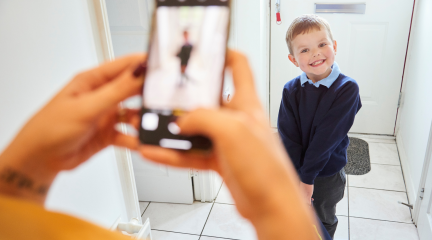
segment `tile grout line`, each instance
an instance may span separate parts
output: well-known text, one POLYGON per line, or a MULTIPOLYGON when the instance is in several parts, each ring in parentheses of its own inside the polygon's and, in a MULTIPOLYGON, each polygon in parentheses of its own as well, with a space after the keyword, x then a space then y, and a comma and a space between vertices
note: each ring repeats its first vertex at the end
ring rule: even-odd
POLYGON ((200 235, 188 233, 180 232, 172 231, 164 230, 154 229, 150 229, 153 230, 163 232, 173 233, 187 235, 196 236, 200 237, 200 235))
POLYGON ((202 236, 207 237, 209 237, 219 239, 234 240, 242 240, 240 239, 236 239, 228 238, 220 237, 205 235, 201 235, 200 238, 200 240, 202 236))
POLYGON ((376 163, 375 163, 371 162, 369 163, 379 165, 392 166, 402 166, 399 164, 400 165, 390 164, 376 163))
POLYGON ((230 238, 218 237, 206 235, 201 235, 200 238, 201 240, 201 237, 209 237, 219 239, 234 240, 240 240, 242 239, 230 238))
POLYGON ((354 188, 367 189, 376 190, 380 190, 384 191, 393 192, 405 193, 407 192, 394 190, 381 189, 373 188, 362 187, 352 186, 348 186, 354 188))
POLYGON ((350 213, 349 215, 350 210, 349 205, 350 205, 349 196, 349 176, 347 175, 347 194, 348 210, 348 240, 350 240, 351 236, 350 233, 351 235, 350 230, 350 213))
POLYGON ((235 206, 235 204, 227 203, 214 202, 216 203, 224 205, 228 205, 235 206))
POLYGON ((212 203, 212 206, 210 210, 204 225, 201 232, 199 236, 201 236, 198 238, 202 238, 201 237, 205 228, 207 222, 209 218, 215 203, 218 196, 224 183, 224 181, 222 181, 222 183, 219 189, 217 194, 216 194, 215 198, 212 203))
POLYGON ((151 203, 151 201, 149 201, 149 203, 144 210, 141 215, 141 218, 143 216, 146 210, 147 210, 151 203))
POLYGON ((352 136, 350 137, 355 137, 359 138, 363 137, 364 138, 376 139, 391 140, 395 140, 395 137, 392 135, 380 134, 376 134, 360 133, 350 132, 347 134, 352 136))
POLYGON ((361 217, 353 216, 349 216, 352 218, 363 219, 368 220, 372 220, 384 222, 398 223, 403 224, 411 224, 415 225, 411 222, 412 223, 406 222, 395 221, 387 220, 377 219, 371 218, 361 217))
POLYGON ((217 193, 215 198, 213 202, 216 202, 216 200, 218 196, 219 195, 224 183, 224 181, 222 181, 222 183, 218 191, 218 193, 217 193))
MULTIPOLYGON (((398 155, 400 166, 400 168, 401 170, 404 183, 406 196, 407 202, 409 205, 410 203, 408 196, 407 188, 405 178, 404 170, 403 170, 400 156, 399 149, 396 143, 396 148, 398 155)), ((411 221, 414 222, 411 208, 409 208, 410 213, 411 217, 411 221)))
POLYGON ((356 137, 355 136, 352 138, 356 138, 364 141, 368 143, 368 144, 372 143, 381 144, 395 144, 396 142, 395 140, 391 140, 389 139, 383 140, 374 138, 370 138, 356 137))
POLYGON ((394 144, 397 142, 389 142, 375 141, 372 140, 371 142, 371 139, 366 139, 358 138, 365 141, 369 144, 371 143, 384 144, 394 144))

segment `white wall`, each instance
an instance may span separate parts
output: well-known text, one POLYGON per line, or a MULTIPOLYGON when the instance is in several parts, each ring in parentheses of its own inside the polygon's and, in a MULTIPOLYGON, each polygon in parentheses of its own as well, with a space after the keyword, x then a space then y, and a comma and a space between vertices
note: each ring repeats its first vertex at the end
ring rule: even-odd
POLYGON ((432 73, 431 67, 432 61, 431 57, 432 53, 432 46, 430 42, 432 38, 432 28, 429 26, 432 21, 432 0, 417 0, 416 3, 407 59, 407 64, 405 69, 404 84, 402 90, 403 95, 402 104, 398 118, 397 141, 408 191, 409 198, 411 203, 415 203, 420 181, 425 154, 432 117, 432 96, 431 92, 432 86, 432 81, 431 77, 432 73))
MULTIPOLYGON (((98 64, 98 59, 88 11, 88 2, 84 0, 63 1, 49 0, 32 1, 16 0, 5 0, 0 2, 0 134, 0 151, 4 148, 30 116, 55 94, 55 92, 78 72, 98 64)), ((106 149, 86 163, 73 171, 62 173, 56 180, 49 194, 46 204, 48 208, 70 213, 89 220, 107 227, 111 226, 119 216, 126 216, 113 149, 106 149)))
POLYGON ((266 69, 268 62, 267 47, 266 47, 268 36, 268 25, 267 21, 268 7, 268 1, 262 0, 232 0, 232 5, 234 13, 232 21, 233 23, 231 35, 232 40, 230 45, 246 54, 248 56, 251 67, 254 74, 257 91, 263 105, 268 107, 268 73, 266 69))

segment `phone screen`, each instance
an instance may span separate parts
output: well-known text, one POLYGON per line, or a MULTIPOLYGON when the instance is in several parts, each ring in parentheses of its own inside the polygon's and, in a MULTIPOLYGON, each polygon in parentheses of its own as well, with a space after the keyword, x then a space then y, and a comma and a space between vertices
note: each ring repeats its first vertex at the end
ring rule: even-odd
POLYGON ((143 103, 140 136, 141 142, 179 150, 204 149, 211 149, 211 143, 207 138, 200 136, 179 136, 179 129, 175 122, 176 118, 187 112, 201 107, 208 108, 220 106, 229 24, 230 9, 228 0, 156 0, 157 6, 153 19, 152 33, 150 39, 149 54, 147 62, 147 70, 143 90, 143 103))

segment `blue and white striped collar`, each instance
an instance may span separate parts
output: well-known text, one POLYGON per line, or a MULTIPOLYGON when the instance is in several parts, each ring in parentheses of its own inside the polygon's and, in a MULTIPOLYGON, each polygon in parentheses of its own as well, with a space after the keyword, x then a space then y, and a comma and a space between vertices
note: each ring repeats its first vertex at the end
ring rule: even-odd
POLYGON ((335 62, 334 63, 332 66, 332 70, 329 76, 315 83, 307 77, 306 73, 303 72, 301 75, 300 80, 302 88, 306 82, 313 85, 317 88, 319 88, 320 85, 326 86, 324 87, 330 88, 330 87, 339 76, 341 72, 340 71, 338 64, 335 62))

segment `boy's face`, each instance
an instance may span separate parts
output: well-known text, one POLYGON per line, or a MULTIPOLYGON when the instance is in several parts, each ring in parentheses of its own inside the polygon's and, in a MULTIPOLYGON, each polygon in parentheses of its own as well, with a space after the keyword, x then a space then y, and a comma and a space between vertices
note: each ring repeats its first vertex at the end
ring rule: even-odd
POLYGON ((293 53, 288 55, 291 62, 307 74, 308 78, 314 82, 316 82, 327 77, 331 72, 331 67, 334 62, 337 49, 337 45, 336 41, 332 42, 325 29, 318 30, 311 30, 310 32, 296 36, 291 42, 293 53))

